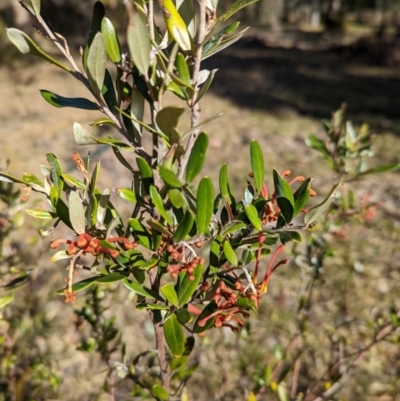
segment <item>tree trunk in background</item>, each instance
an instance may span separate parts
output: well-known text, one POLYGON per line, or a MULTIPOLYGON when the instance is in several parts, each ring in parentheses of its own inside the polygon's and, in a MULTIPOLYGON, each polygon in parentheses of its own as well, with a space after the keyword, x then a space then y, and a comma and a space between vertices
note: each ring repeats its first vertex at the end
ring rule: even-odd
POLYGON ((261 25, 268 26, 275 31, 280 29, 281 20, 284 8, 284 0, 260 0, 257 4, 257 23, 261 25))

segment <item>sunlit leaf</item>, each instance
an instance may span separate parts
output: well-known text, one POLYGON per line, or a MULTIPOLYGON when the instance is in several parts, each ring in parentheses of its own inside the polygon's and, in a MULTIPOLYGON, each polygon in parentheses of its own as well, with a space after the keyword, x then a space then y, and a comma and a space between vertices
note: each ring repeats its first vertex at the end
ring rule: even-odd
POLYGON ((235 252, 232 247, 229 241, 228 240, 224 242, 223 249, 224 249, 224 253, 227 259, 232 266, 237 267, 238 265, 238 259, 235 252))
POLYGON ((28 209, 27 212, 29 215, 35 218, 42 219, 52 219, 57 218, 57 214, 52 212, 44 211, 46 210, 34 209, 28 209))
POLYGON ((208 147, 209 140, 207 134, 203 132, 201 132, 196 139, 190 154, 187 165, 186 170, 186 182, 191 183, 200 172, 204 164, 206 152, 208 147))
POLYGON ((69 216, 71 224, 76 233, 81 234, 85 232, 85 210, 83 205, 83 201, 79 195, 77 191, 71 191, 69 198, 69 216))
POLYGON ((41 5, 41 0, 19 0, 19 2, 23 4, 32 14, 37 16, 40 15, 41 5))
POLYGON ((131 16, 129 23, 127 34, 127 38, 131 59, 141 74, 146 76, 150 63, 150 57, 151 43, 146 18, 137 9, 131 16))
POLYGON ((164 329, 164 335, 167 343, 174 357, 179 357, 183 354, 185 346, 185 339, 182 325, 178 322, 175 314, 172 314, 165 322, 163 327, 164 329))
POLYGON ((151 393, 155 396, 157 400, 164 401, 168 400, 169 398, 169 394, 167 390, 162 386, 159 384, 154 384, 151 389, 151 393))
POLYGON ((177 243, 181 241, 184 240, 189 233, 193 226, 194 220, 194 216, 192 212, 188 209, 185 213, 176 230, 173 236, 173 240, 176 244, 177 243))
POLYGON ((2 308, 6 306, 12 302, 14 298, 15 297, 11 294, 9 295, 0 297, 0 308, 2 308))
POLYGON ((104 17, 101 23, 101 30, 104 40, 107 53, 109 57, 113 63, 119 63, 121 60, 121 53, 120 44, 114 27, 111 21, 106 17, 104 17))
POLYGON ((294 210, 293 217, 296 217, 301 211, 304 208, 308 201, 310 196, 310 188, 311 178, 309 178, 303 182, 293 195, 294 197, 295 204, 294 205, 294 210))
POLYGON ((21 53, 25 54, 29 53, 55 65, 64 70, 70 73, 72 73, 71 69, 59 62, 46 53, 26 34, 20 30, 13 28, 8 28, 6 31, 9 39, 18 49, 21 53))
POLYGON ((182 183, 181 182, 177 176, 173 171, 162 166, 159 167, 159 172, 162 179, 168 186, 176 188, 180 188, 182 187, 182 183))
POLYGON ((160 214, 169 225, 172 226, 173 224, 172 218, 166 210, 161 196, 158 190, 154 185, 150 185, 150 196, 153 203, 155 207, 160 214))
POLYGON ((168 190, 168 197, 173 207, 177 208, 178 209, 182 208, 185 204, 185 201, 183 196, 181 190, 180 190, 176 188, 172 188, 168 190))
POLYGON ((134 191, 128 188, 118 188, 117 190, 117 194, 123 199, 128 201, 132 203, 136 203, 137 202, 136 195, 134 191))
POLYGON ((160 291, 166 300, 171 304, 175 306, 179 305, 178 304, 178 297, 172 283, 168 283, 166 284, 160 288, 160 291))
POLYGON ((162 302, 164 302, 164 299, 151 289, 145 287, 141 284, 137 282, 129 280, 125 278, 124 281, 124 285, 129 289, 137 294, 145 297, 148 298, 160 300, 162 302))
POLYGON ((198 189, 197 196, 197 211, 196 215, 197 221, 198 235, 204 235, 207 231, 213 215, 214 189, 212 180, 208 177, 204 177, 200 182, 198 189))
POLYGON ((203 265, 197 265, 193 272, 194 279, 190 280, 187 274, 183 272, 179 274, 179 280, 175 288, 176 292, 178 296, 178 302, 181 307, 187 304, 193 295, 197 288, 199 284, 202 277, 203 271, 203 265))
POLYGON ((264 174, 265 170, 264 161, 262 150, 258 142, 253 139, 250 146, 250 155, 253 175, 256 188, 257 192, 260 193, 264 182, 264 174))
POLYGON ((102 34, 99 31, 95 36, 91 45, 90 46, 87 61, 87 72, 89 81, 91 86, 95 93, 99 95, 102 91, 105 75, 105 71, 107 56, 107 54, 102 34))
POLYGON ((195 100, 195 103, 198 103, 207 92, 209 89, 216 73, 219 70, 217 69, 213 69, 208 76, 206 80, 202 86, 201 86, 199 91, 195 100))
POLYGON ((258 212, 256 208, 253 204, 247 204, 245 207, 245 213, 249 220, 256 230, 261 231, 262 231, 262 224, 261 220, 258 215, 258 212))

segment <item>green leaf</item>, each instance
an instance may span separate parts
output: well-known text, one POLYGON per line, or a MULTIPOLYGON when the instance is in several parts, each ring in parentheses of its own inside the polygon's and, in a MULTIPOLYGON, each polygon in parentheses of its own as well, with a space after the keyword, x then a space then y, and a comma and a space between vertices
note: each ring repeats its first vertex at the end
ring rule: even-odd
POLYGON ((12 176, 11 175, 0 171, 0 181, 5 182, 16 183, 23 184, 27 185, 26 184, 24 181, 12 176))
POLYGON ((136 161, 137 165, 139 169, 141 175, 143 179, 151 178, 153 177, 153 173, 151 168, 150 166, 144 158, 138 157, 137 156, 136 161))
POLYGON ((258 142, 253 139, 250 146, 250 155, 253 175, 256 189, 258 193, 260 193, 264 182, 264 174, 265 170, 263 154, 260 146, 258 142))
POLYGON ((208 76, 206 80, 199 90, 197 96, 195 100, 195 104, 199 102, 204 95, 206 94, 209 89, 217 71, 219 70, 217 69, 213 69, 208 76))
POLYGON ((23 287, 24 286, 31 281, 31 277, 30 272, 26 272, 21 274, 10 282, 5 285, 0 288, 2 288, 7 291, 12 290, 23 287))
POLYGON ((186 25, 180 14, 178 12, 172 0, 164 0, 162 3, 162 7, 164 18, 167 28, 168 32, 175 41, 183 51, 190 51, 192 48, 192 42, 186 25))
POLYGON ((11 294, 9 295, 0 297, 0 308, 2 308, 6 306, 12 302, 14 298, 15 297, 11 294))
POLYGON ((155 292, 152 290, 143 286, 143 285, 125 278, 124 280, 124 284, 127 288, 135 293, 144 297, 153 299, 158 300, 162 302, 166 301, 165 300, 155 292))
POLYGON ((145 99, 140 92, 136 87, 132 87, 131 92, 131 104, 130 108, 132 120, 131 120, 139 142, 140 144, 140 138, 142 130, 142 127, 140 123, 143 120, 144 114, 145 99))
POLYGON ((194 216, 192 212, 188 209, 185 213, 176 230, 173 236, 173 240, 175 243, 179 243, 179 242, 184 240, 189 233, 193 226, 194 220, 194 216))
POLYGON ((280 232, 280 240, 283 245, 291 241, 297 242, 301 242, 301 236, 298 232, 294 231, 284 231, 280 232))
POLYGON ((71 69, 59 62, 46 53, 27 35, 23 32, 15 28, 8 28, 6 31, 9 39, 17 48, 21 53, 26 54, 30 53, 31 54, 59 67, 60 68, 70 73, 72 73, 71 69))
POLYGON ((178 322, 182 325, 186 325, 186 324, 191 322, 193 319, 193 318, 189 311, 185 308, 180 308, 175 311, 175 315, 177 316, 178 322))
POLYGON ((178 282, 175 288, 178 296, 178 302, 181 307, 187 304, 193 295, 197 288, 202 278, 203 270, 203 265, 197 265, 193 272, 194 280, 190 280, 187 274, 183 272, 179 275, 180 280, 178 282))
POLYGON ((208 146, 209 141, 206 133, 201 132, 198 136, 194 144, 189 157, 186 170, 186 182, 189 183, 193 181, 200 172, 204 164, 206 153, 208 146))
POLYGON ((204 235, 207 231, 213 215, 214 188, 212 181, 209 177, 204 177, 200 182, 198 189, 197 196, 197 221, 198 235, 204 235))
POLYGON ((147 270, 152 268, 158 264, 159 263, 159 259, 157 258, 150 258, 142 264, 138 266, 141 270, 147 270))
POLYGON ((304 181, 296 191, 294 194, 294 202, 295 200, 293 217, 296 217, 301 211, 304 208, 308 201, 310 196, 310 188, 311 178, 308 178, 308 179, 304 181))
POLYGON ((274 183, 276 196, 276 200, 281 211, 283 217, 287 225, 292 220, 294 212, 294 198, 291 187, 288 183, 279 173, 275 168, 273 172, 274 183))
POLYGON ((107 17, 103 17, 101 24, 101 30, 104 40, 107 53, 109 57, 113 63, 119 63, 121 60, 121 53, 120 44, 114 27, 111 21, 107 17))
POLYGON ((197 131, 204 126, 209 123, 219 118, 224 114, 222 113, 218 113, 218 114, 207 119, 201 122, 197 125, 191 128, 182 135, 181 140, 185 139, 188 136, 197 131))
POLYGON ((173 224, 172 218, 166 210, 161 196, 158 191, 158 190, 154 185, 150 185, 150 196, 153 203, 155 207, 160 214, 169 225, 172 226, 173 224))
MULTIPOLYGON (((171 372, 178 369, 184 365, 187 361, 194 347, 195 343, 194 337, 192 336, 191 336, 186 338, 185 343, 185 349, 181 357, 177 358, 173 358, 170 362, 170 368, 171 372)), ((186 309, 180 309, 174 313, 178 314, 177 315, 179 323, 180 322, 178 313, 181 311, 186 311, 186 309)))
MULTIPOLYGON (((32 174, 26 173, 23 176, 23 182, 34 190, 39 192, 46 193, 46 189, 45 189, 43 184, 40 180, 39 178, 32 174)), ((0 176, 0 180, 1 182, 1 178, 0 176)))
POLYGON ((256 2, 258 0, 237 0, 230 6, 229 6, 227 10, 219 17, 215 20, 214 25, 215 26, 219 25, 225 22, 226 21, 240 10, 245 7, 246 7, 251 4, 256 2))
POLYGON ((35 218, 48 220, 52 219, 57 218, 57 214, 52 212, 44 211, 46 210, 34 209, 28 209, 27 212, 29 215, 35 218))
POLYGON ((87 61, 87 72, 89 81, 92 88, 98 96, 102 91, 105 75, 107 56, 106 50, 103 37, 100 31, 95 36, 91 45, 90 46, 87 61))
POLYGON ((178 297, 172 283, 168 283, 162 287, 161 288, 160 290, 165 299, 171 304, 175 306, 179 305, 178 304, 178 297))
POLYGON ((83 145, 98 144, 97 140, 86 131, 81 124, 80 124, 76 122, 73 124, 73 128, 74 138, 77 145, 83 145))
POLYGON ((185 205, 185 201, 182 194, 180 190, 175 188, 172 188, 168 190, 168 197, 173 207, 177 208, 178 209, 182 208, 185 205))
POLYGON ((58 159, 54 154, 50 153, 48 153, 47 155, 46 153, 46 158, 49 163, 51 166, 51 179, 58 191, 60 197, 61 196, 63 189, 63 182, 61 176, 63 174, 63 170, 61 164, 58 159))
POLYGON ((178 74, 178 76, 186 85, 191 86, 191 78, 189 69, 185 59, 185 57, 182 53, 178 53, 175 62, 178 74))
POLYGON ((235 220, 233 221, 231 221, 224 226, 221 232, 221 233, 222 236, 226 236, 230 234, 240 230, 246 227, 246 225, 244 222, 235 220))
POLYGON ((400 168, 400 163, 396 162, 394 163, 393 163, 366 170, 360 173, 358 176, 359 177, 371 174, 378 174, 384 172, 396 170, 399 168, 400 168))
POLYGON ((334 200, 336 193, 337 188, 340 186, 340 183, 334 186, 331 191, 327 197, 323 202, 316 206, 312 208, 305 214, 304 219, 304 223, 307 227, 308 226, 316 222, 328 209, 332 201, 334 200))
POLYGON ((231 193, 229 182, 227 166, 226 162, 221 168, 219 178, 219 186, 221 195, 226 202, 230 205, 231 205, 234 199, 231 193))
POLYGON ((69 198, 69 216, 71 224, 76 233, 81 234, 85 232, 85 212, 83 204, 83 201, 79 195, 76 191, 71 191, 69 198))
POLYGON ((169 394, 167 390, 162 386, 158 384, 154 384, 151 389, 151 393, 155 396, 157 400, 165 401, 169 399, 169 394))
POLYGON ((19 0, 19 2, 23 4, 32 14, 36 16, 40 15, 41 5, 41 0, 19 0))
POLYGON ((134 218, 130 218, 128 221, 129 224, 132 229, 134 234, 137 238, 139 243, 148 249, 151 249, 151 236, 147 229, 145 227, 139 220, 134 218))
POLYGON ((178 127, 179 120, 185 109, 179 107, 169 106, 171 107, 166 107, 159 111, 156 117, 156 121, 157 125, 162 132, 170 139, 170 143, 173 133, 173 131, 178 127))
POLYGON ((240 24, 240 22, 234 22, 229 25, 225 27, 217 33, 215 34, 211 31, 206 37, 205 42, 206 42, 203 49, 203 53, 202 58, 207 56, 208 53, 214 49, 219 45, 226 35, 228 35, 232 33, 237 29, 240 24))
POLYGON ((134 191, 128 188, 118 188, 117 190, 117 194, 123 199, 128 201, 132 203, 136 203, 137 202, 136 195, 134 191))
POLYGON ((142 75, 146 76, 150 65, 150 60, 151 42, 146 18, 137 9, 131 16, 127 32, 127 39, 130 52, 130 56, 132 61, 142 75))
POLYGON ((68 174, 61 174, 62 179, 69 185, 72 186, 76 187, 80 189, 85 190, 87 189, 87 187, 83 182, 68 174))
POLYGON ((159 166, 159 172, 161 177, 165 184, 166 184, 171 187, 179 188, 183 187, 181 182, 177 176, 173 171, 162 166, 159 166))
MULTIPOLYGON (((83 280, 73 284, 72 289, 73 292, 78 292, 83 290, 89 287, 95 283, 97 281, 98 277, 99 276, 95 276, 83 280)), ((59 295, 63 295, 64 293, 64 289, 61 289, 57 291, 58 296, 59 295)))
MULTIPOLYGON (((102 90, 103 97, 108 107, 114 114, 118 114, 118 111, 116 110, 118 105, 115 93, 115 91, 112 78, 108 70, 106 68, 105 71, 105 75, 102 90)), ((112 122, 111 123, 112 125, 116 125, 112 122)))
POLYGON ((178 11, 185 23, 187 27, 189 33, 192 39, 195 38, 196 32, 196 14, 195 5, 193 0, 177 0, 176 3, 176 7, 178 11))
POLYGON ((61 250, 57 252, 50 258, 51 262, 56 262, 60 260, 70 259, 72 256, 67 253, 67 251, 63 250, 61 250))
POLYGON ((238 265, 238 260, 237 256, 230 243, 228 240, 226 240, 223 245, 224 253, 227 259, 231 264, 232 266, 237 267, 238 265))
POLYGON ((99 109, 96 103, 84 98, 69 98, 61 96, 47 90, 40 90, 42 97, 49 103, 53 106, 59 108, 65 107, 69 107, 88 110, 97 110, 99 109))
POLYGON ((108 283, 112 283, 124 280, 126 279, 126 275, 122 274, 118 272, 112 272, 112 273, 98 277, 96 281, 99 283, 108 284, 108 283))
POLYGON ((245 213, 251 223, 257 231, 262 231, 262 224, 261 220, 258 215, 258 212, 256 208, 253 204, 247 204, 245 207, 245 213))
POLYGON ((172 233, 164 226, 157 221, 152 219, 151 220, 147 220, 147 224, 153 229, 157 231, 170 237, 172 236, 172 233))
POLYGON ((199 322, 200 322, 208 316, 218 310, 218 306, 214 299, 207 304, 207 305, 203 310, 201 314, 198 317, 195 323, 193 330, 194 333, 201 333, 211 328, 214 323, 215 319, 215 316, 207 320, 207 321, 204 325, 200 326, 199 327, 199 322))
POLYGON ((174 357, 179 357, 183 354, 185 346, 185 338, 183 328, 179 323, 175 314, 172 314, 165 322, 163 327, 164 329, 164 335, 167 343, 174 357))

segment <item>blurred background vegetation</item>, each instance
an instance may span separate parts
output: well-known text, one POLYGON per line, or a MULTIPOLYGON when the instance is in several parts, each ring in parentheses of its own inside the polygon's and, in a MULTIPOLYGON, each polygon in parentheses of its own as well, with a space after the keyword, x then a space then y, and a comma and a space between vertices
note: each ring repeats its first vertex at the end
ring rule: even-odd
MULTIPOLYGON (((219 68, 212 91, 202 102, 204 119, 222 111, 226 115, 209 127, 210 146, 205 173, 216 179, 221 164, 227 161, 234 184, 244 183, 250 165, 247 156, 237 159, 238 151, 255 137, 263 147, 267 166, 315 177, 313 186, 322 198, 332 183, 332 176, 320 157, 303 143, 311 132, 323 139, 321 119, 330 117, 332 111, 347 101, 347 116, 357 128, 366 121, 375 134, 376 165, 399 161, 400 145, 400 0, 261 0, 241 13, 242 22, 252 26, 243 40, 205 64, 209 68, 219 68)), ((310 238, 291 251, 293 263, 277 272, 260 312, 238 336, 220 330, 198 342, 191 364, 196 368, 188 384, 189 400, 245 400, 250 390, 260 391, 259 400, 279 399, 278 390, 264 387, 273 374, 275 382, 289 369, 298 369, 297 387, 305 390, 312 387, 341 352, 360 349, 371 341, 378 327, 393 318, 393 313, 400 310, 400 250, 399 173, 393 172, 357 183, 355 197, 377 203, 376 214, 370 220, 356 219, 325 236, 320 246, 328 256, 317 275, 302 263, 310 238), (299 312, 299 306, 310 278, 314 277, 311 307, 299 312)), ((38 224, 24 214, 20 188, 1 184, 0 193, 0 287, 12 282, 13 286, 0 290, 0 400, 110 400, 107 390, 107 362, 121 367, 139 353, 148 349, 154 337, 144 315, 134 309, 126 291, 114 286, 79 297, 73 306, 64 304, 55 291, 63 287, 64 269, 50 262, 49 241, 37 238, 38 224), (85 307, 92 307, 99 296, 109 308, 102 312, 103 320, 89 327, 80 320, 85 307), (112 344, 96 353, 96 340, 106 328, 113 333, 112 344), (126 354, 121 355, 121 341, 125 344, 126 354)), ((71 154, 75 149, 71 128, 74 121, 92 121, 89 112, 51 109, 40 97, 38 89, 44 87, 66 96, 78 95, 83 89, 47 65, 19 54, 6 41, 4 27, 13 26, 35 33, 29 16, 16 1, 4 0, 0 4, 0 160, 3 168, 8 158, 13 161, 9 168, 17 176, 28 170, 40 175, 40 164, 45 163, 44 153, 53 152, 62 158, 65 166, 72 168, 71 154)), ((400 354, 396 336, 372 348, 342 386, 342 391, 330 400, 400 401, 400 354)), ((85 42, 92 9, 92 1, 68 0, 43 0, 43 15, 57 32, 68 38, 73 53, 85 42)), ((128 181, 115 170, 112 154, 93 149, 93 159, 102 159, 102 168, 109 171, 109 179, 103 186, 126 185, 128 181)), ((104 1, 112 20, 123 30, 126 22, 123 4, 117 0, 104 1)), ((145 396, 123 384, 113 396, 119 400, 140 400, 145 396)), ((295 382, 291 376, 281 382, 291 391, 295 382)), ((33 195, 26 202, 36 204, 33 195)))

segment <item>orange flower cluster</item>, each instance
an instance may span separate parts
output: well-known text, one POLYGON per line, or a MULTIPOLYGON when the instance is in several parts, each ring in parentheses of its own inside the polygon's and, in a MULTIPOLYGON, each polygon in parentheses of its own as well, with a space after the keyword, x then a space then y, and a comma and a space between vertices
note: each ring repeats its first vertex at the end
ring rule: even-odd
MULTIPOLYGON (((112 257, 116 258, 119 254, 118 250, 102 247, 98 238, 92 237, 89 233, 84 233, 79 235, 77 240, 73 241, 68 239, 59 239, 52 242, 50 246, 52 249, 56 249, 60 244, 64 243, 69 245, 67 253, 70 255, 76 255, 80 250, 84 254, 92 254, 93 256, 97 256, 100 254, 108 254, 112 257)), ((121 243, 125 250, 128 250, 139 245, 135 242, 130 242, 127 238, 121 237, 112 237, 105 240, 110 243, 117 242, 121 243)))

